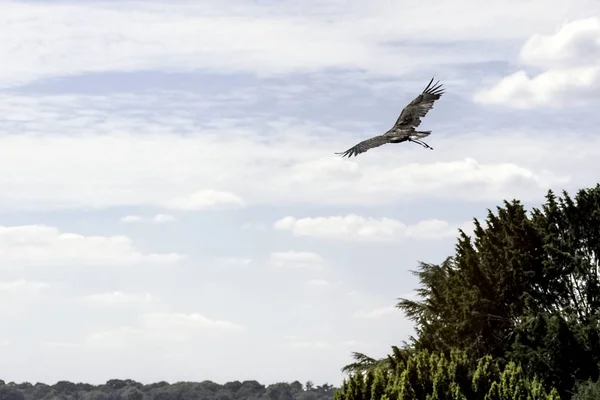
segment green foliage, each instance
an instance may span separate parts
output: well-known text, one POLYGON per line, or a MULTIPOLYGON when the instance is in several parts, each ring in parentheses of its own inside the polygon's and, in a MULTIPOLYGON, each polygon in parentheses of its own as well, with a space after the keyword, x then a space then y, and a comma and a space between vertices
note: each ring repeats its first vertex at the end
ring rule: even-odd
POLYGON ((588 381, 580 383, 577 385, 575 393, 571 400, 595 400, 600 399, 600 380, 595 382, 588 380, 588 381))
POLYGON ((498 208, 498 216, 489 212, 486 229, 475 219, 475 236, 473 240, 462 232, 458 240, 455 257, 449 258, 440 265, 422 264, 416 273, 423 287, 417 292, 424 301, 400 300, 398 305, 417 325, 418 339, 413 339, 415 347, 447 352, 450 347, 465 348, 474 359, 489 353, 494 356, 505 354, 507 347, 507 338, 513 334, 516 322, 525 309, 526 295, 534 285, 535 279, 542 276, 543 253, 541 241, 533 222, 528 219, 524 208, 517 200, 511 203, 505 202, 505 208, 498 208))
POLYGON ((347 365, 342 368, 342 372, 346 373, 361 372, 365 372, 369 370, 373 370, 383 362, 381 360, 377 360, 366 355, 358 352, 353 352, 352 357, 354 358, 355 362, 347 365))
POLYGON ((404 362, 400 363, 394 371, 381 367, 366 373, 357 372, 349 377, 336 394, 336 400, 360 400, 365 398, 364 393, 368 392, 367 387, 371 384, 371 393, 370 400, 386 399, 391 400, 410 400, 414 399, 441 400, 559 400, 558 392, 554 391, 548 392, 537 379, 528 379, 521 367, 512 362, 503 367, 498 360, 494 361, 489 355, 482 358, 474 365, 464 351, 452 349, 447 356, 442 353, 430 352, 423 350, 415 353, 404 362), (370 373, 375 377, 370 384, 370 373))
POLYGON ((546 387, 555 387, 565 396, 578 380, 598 379, 600 356, 600 328, 598 311, 600 307, 600 185, 592 189, 581 190, 573 200, 566 193, 558 200, 551 191, 541 209, 534 209, 530 217, 518 201, 507 202, 494 213, 489 211, 485 228, 476 219, 473 239, 461 232, 456 248, 456 254, 440 265, 422 264, 417 274, 423 287, 418 291, 423 301, 400 300, 398 305, 418 326, 418 337, 412 339, 415 348, 446 352, 452 347, 465 349, 473 360, 488 354, 521 364, 530 376, 538 376, 546 387))
POLYGON ((472 238, 460 230, 454 254, 438 265, 422 263, 414 273, 420 279, 419 300, 400 299, 397 305, 416 325, 416 334, 399 354, 394 353, 382 360, 374 360, 364 355, 347 371, 353 373, 378 368, 394 371, 402 365, 402 372, 395 372, 399 387, 397 398, 424 398, 422 393, 431 393, 432 398, 460 398, 461 394, 471 398, 463 380, 471 375, 474 391, 480 394, 485 386, 487 399, 522 398, 570 398, 578 381, 598 381, 600 371, 600 184, 593 188, 579 191, 573 199, 565 191, 559 199, 549 190, 544 204, 528 213, 519 201, 506 202, 493 213, 490 209, 484 224, 474 219, 475 230, 472 238), (453 349, 460 349, 466 359, 455 367, 466 369, 449 377, 438 371, 432 380, 419 380, 423 375, 423 356, 415 355, 427 350, 435 359, 440 371, 449 367, 453 349), (406 357, 415 359, 406 363, 406 357))
MULTIPOLYGON (((385 392, 388 383, 387 376, 384 369, 378 368, 374 372, 370 371, 367 375, 367 379, 370 372, 373 376, 373 381, 371 385, 371 388, 366 391, 367 395, 365 398, 368 400, 376 400, 381 399, 385 392)), ((367 381, 368 384, 368 378, 367 381)))

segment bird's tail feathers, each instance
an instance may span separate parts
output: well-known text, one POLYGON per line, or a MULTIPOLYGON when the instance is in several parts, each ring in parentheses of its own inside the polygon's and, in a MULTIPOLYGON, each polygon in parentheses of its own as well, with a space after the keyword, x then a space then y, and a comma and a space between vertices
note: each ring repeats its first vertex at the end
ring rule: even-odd
POLYGON ((431 131, 417 131, 412 134, 411 133, 411 138, 415 138, 420 139, 429 136, 431 133, 431 131))

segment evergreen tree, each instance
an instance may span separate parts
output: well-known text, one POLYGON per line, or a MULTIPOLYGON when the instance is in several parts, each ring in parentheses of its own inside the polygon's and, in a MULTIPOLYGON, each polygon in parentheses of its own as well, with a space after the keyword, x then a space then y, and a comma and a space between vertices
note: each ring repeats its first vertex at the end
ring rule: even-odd
MULTIPOLYGON (((415 273, 419 279, 418 300, 399 299, 397 306, 416 324, 416 334, 399 354, 394 353, 382 360, 375 360, 359 353, 352 370, 383 368, 393 370, 402 365, 402 372, 397 374, 400 396, 417 396, 430 390, 415 383, 415 376, 422 376, 421 367, 414 371, 405 357, 415 357, 414 352, 428 351, 446 357, 437 360, 442 369, 452 358, 452 349, 463 350, 472 371, 483 367, 488 372, 477 375, 475 384, 489 386, 489 399, 520 398, 524 390, 533 398, 545 398, 542 390, 557 390, 562 398, 570 398, 578 381, 599 379, 600 351, 600 184, 594 188, 581 190, 572 199, 565 191, 559 199, 549 190, 544 204, 528 213, 519 200, 507 201, 493 213, 490 209, 484 224, 474 219, 475 230, 472 238, 460 230, 454 254, 438 265, 421 263, 415 273), (485 378, 487 373, 496 375, 485 378)), ((433 384, 437 398, 465 395, 464 383, 456 380, 466 374, 446 376, 440 373, 433 384)))

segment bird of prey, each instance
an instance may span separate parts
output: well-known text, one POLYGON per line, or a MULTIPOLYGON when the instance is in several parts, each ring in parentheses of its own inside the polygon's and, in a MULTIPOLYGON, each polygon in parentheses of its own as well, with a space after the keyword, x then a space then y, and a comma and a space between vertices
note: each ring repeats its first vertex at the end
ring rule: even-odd
POLYGON ((444 92, 442 85, 437 82, 432 86, 433 77, 426 88, 409 104, 403 109, 396 122, 392 128, 382 135, 376 136, 361 142, 344 152, 338 153, 334 153, 346 157, 356 156, 371 149, 385 144, 392 143, 413 142, 432 150, 434 149, 420 139, 430 135, 432 131, 417 131, 416 129, 421 123, 421 118, 424 117, 433 106, 434 102, 440 98, 444 92))

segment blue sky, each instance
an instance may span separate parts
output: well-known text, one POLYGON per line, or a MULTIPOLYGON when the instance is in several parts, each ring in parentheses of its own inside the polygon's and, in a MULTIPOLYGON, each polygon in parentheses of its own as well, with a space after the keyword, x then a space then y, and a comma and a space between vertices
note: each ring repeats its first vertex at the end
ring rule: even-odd
POLYGON ((458 0, 442 6, 434 1, 358 1, 207 2, 0 1, 0 276, 0 352, 0 379, 51 383, 61 379, 97 383, 116 377, 142 381, 231 380, 342 382, 341 370, 354 350, 381 357, 412 333, 413 326, 393 307, 398 297, 411 296, 417 283, 410 272, 421 261, 437 263, 452 253, 458 228, 470 229, 472 220, 506 199, 519 198, 529 206, 538 205, 549 188, 574 190, 596 184, 600 153, 597 109, 600 80, 600 5, 591 1, 505 1, 492 5, 470 0, 458 0), (448 90, 421 124, 434 151, 410 144, 384 146, 348 160, 333 155, 390 128, 404 106, 436 75, 448 90))

